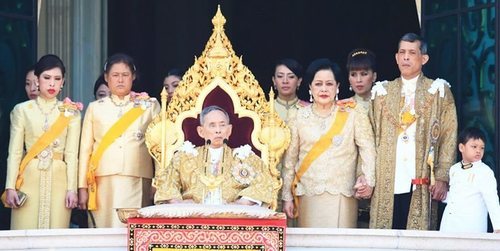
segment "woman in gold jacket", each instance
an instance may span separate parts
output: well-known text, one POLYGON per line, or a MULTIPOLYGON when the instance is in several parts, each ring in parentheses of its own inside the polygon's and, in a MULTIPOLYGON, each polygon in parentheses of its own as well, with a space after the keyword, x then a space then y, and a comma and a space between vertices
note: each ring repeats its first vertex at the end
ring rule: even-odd
POLYGON ((356 227, 357 215, 357 198, 367 198, 371 196, 372 189, 375 184, 375 171, 374 167, 375 153, 373 134, 367 113, 361 106, 356 106, 355 102, 336 102, 339 84, 338 79, 340 70, 338 65, 327 59, 317 59, 311 63, 306 72, 305 82, 309 85, 311 94, 314 101, 312 105, 299 109, 295 118, 289 125, 291 132, 291 142, 284 159, 283 178, 283 211, 290 217, 296 217, 298 212, 298 227, 356 227), (356 163, 359 155, 361 162, 361 175, 356 175, 356 163))
POLYGON ((160 109, 159 103, 145 93, 137 93, 131 92, 133 82, 136 75, 136 69, 131 57, 124 54, 115 54, 108 59, 104 67, 104 76, 112 95, 90 103, 85 115, 82 129, 80 153, 79 180, 79 208, 91 211, 95 221, 96 227, 102 228, 109 227, 126 227, 120 221, 115 211, 119 208, 140 208, 152 204, 151 194, 151 182, 154 172, 152 159, 145 144, 144 135, 148 125, 160 109))
POLYGON ((71 209, 77 206, 77 158, 80 130, 80 116, 81 104, 76 104, 67 99, 63 102, 58 100, 57 96, 63 87, 64 81, 65 68, 62 61, 56 55, 45 55, 36 64, 34 73, 37 77, 38 86, 40 93, 37 98, 16 105, 11 114, 11 125, 6 186, 6 205, 12 208, 11 229, 64 228, 69 227, 71 209), (26 195, 26 202, 22 205, 22 192, 26 195))

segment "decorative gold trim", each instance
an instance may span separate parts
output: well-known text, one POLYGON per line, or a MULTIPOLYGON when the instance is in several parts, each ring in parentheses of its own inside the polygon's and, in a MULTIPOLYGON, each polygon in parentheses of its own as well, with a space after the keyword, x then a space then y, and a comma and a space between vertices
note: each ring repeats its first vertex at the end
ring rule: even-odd
POLYGON ((185 139, 182 128, 183 121, 187 118, 197 118, 203 107, 203 103, 208 94, 217 87, 225 91, 232 100, 235 114, 241 117, 248 117, 253 120, 254 128, 251 137, 253 146, 261 152, 261 157, 275 179, 274 192, 275 201, 270 205, 274 210, 277 205, 276 201, 278 192, 281 187, 281 180, 279 172, 276 167, 280 160, 283 153, 290 143, 290 133, 287 127, 274 110, 274 93, 270 93, 271 101, 267 101, 263 91, 252 73, 243 63, 241 57, 236 56, 231 44, 224 31, 225 18, 222 14, 219 6, 216 14, 212 20, 214 26, 213 32, 208 41, 202 54, 186 72, 175 91, 174 95, 166 108, 166 102, 162 102, 162 113, 153 119, 146 132, 146 143, 151 154, 160 165, 156 170, 154 186, 161 188, 161 183, 166 181, 167 166, 170 162, 176 149, 181 146, 185 139), (164 149, 164 154, 162 159, 162 149, 164 149))

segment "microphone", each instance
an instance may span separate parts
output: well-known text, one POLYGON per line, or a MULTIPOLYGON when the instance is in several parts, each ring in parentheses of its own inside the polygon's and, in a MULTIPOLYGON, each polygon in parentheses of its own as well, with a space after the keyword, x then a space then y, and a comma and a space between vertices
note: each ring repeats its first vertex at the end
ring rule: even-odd
POLYGON ((211 143, 211 140, 209 139, 207 139, 205 143, 206 146, 209 146, 204 148, 205 162, 206 163, 205 170, 205 174, 207 171, 207 166, 209 165, 208 163, 209 147, 211 143))

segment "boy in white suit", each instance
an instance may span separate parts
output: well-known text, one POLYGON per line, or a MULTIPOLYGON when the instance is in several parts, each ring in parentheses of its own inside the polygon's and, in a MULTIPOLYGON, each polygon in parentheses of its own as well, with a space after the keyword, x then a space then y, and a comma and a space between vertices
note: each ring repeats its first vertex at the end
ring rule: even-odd
POLYGON ((447 197, 444 201, 447 205, 444 212, 441 224, 440 231, 451 232, 487 232, 487 216, 489 212, 495 234, 500 232, 500 207, 495 176, 490 167, 481 161, 484 154, 485 143, 485 136, 478 128, 467 128, 459 135, 459 150, 462 156, 462 161, 455 164, 450 168, 449 178, 450 182, 450 190, 447 197))

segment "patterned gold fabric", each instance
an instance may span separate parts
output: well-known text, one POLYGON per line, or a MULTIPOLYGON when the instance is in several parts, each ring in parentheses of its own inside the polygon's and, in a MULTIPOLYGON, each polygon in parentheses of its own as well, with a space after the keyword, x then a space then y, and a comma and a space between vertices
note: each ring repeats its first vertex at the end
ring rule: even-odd
MULTIPOLYGON (((341 133, 333 138, 333 142, 327 150, 313 162, 297 186, 297 195, 313 196, 327 192, 331 194, 341 194, 349 197, 354 194, 353 188, 356 178, 356 163, 359 154, 362 164, 362 169, 370 186, 375 186, 375 171, 374 166, 375 152, 372 129, 366 111, 361 106, 357 106, 349 111, 349 116, 341 133)), ((291 186, 295 173, 299 168, 304 158, 316 142, 329 128, 335 117, 335 112, 324 119, 314 113, 310 105, 299 110, 295 119, 289 124, 292 136, 290 146, 285 155, 283 173, 283 200, 292 201, 291 186)))
MULTIPOLYGON (((264 167, 262 160, 252 152, 248 157, 241 159, 233 155, 233 150, 224 145, 224 152, 222 164, 222 174, 225 178, 221 188, 224 201, 230 203, 243 196, 269 204, 272 202, 272 179, 268 169, 264 167), (248 186, 237 181, 233 174, 234 169, 242 164, 247 165, 257 174, 248 186)), ((167 182, 162 183, 162 187, 159 187, 155 196, 156 201, 163 201, 173 199, 191 199, 198 203, 202 203, 205 186, 201 181, 201 176, 205 174, 206 164, 206 146, 195 148, 196 153, 191 153, 180 150, 175 154, 169 168, 168 166, 167 182)))
POLYGON ((299 210, 300 214, 298 218, 298 227, 331 228, 356 228, 358 215, 358 200, 353 197, 349 197, 339 194, 332 195, 328 193, 324 193, 320 195, 310 196, 300 196, 299 210), (338 212, 339 217, 335 217, 331 212, 338 212))
MULTIPOLYGON (((77 184, 77 159, 80 131, 80 114, 71 118, 69 125, 49 147, 54 154, 63 154, 64 160, 55 159, 41 162, 39 158, 32 159, 28 164, 24 173, 24 183, 19 189, 27 194, 28 198, 23 207, 12 210, 11 229, 61 228, 68 228, 71 210, 65 207, 65 197, 68 190, 76 192, 77 184)), ((19 167, 24 154, 24 149, 30 149, 33 145, 44 132, 44 126, 46 118, 49 126, 53 124, 61 113, 58 108, 62 103, 56 99, 46 100, 39 97, 37 99, 24 102, 16 105, 11 114, 11 124, 9 150, 9 156, 7 162, 7 171, 6 188, 14 189, 19 167)))
POLYGON ((356 94, 355 95, 351 97, 355 100, 358 106, 362 106, 367 112, 371 109, 371 102, 370 98, 364 98, 356 94))
MULTIPOLYGON (((283 121, 288 125, 290 121, 294 119, 296 116, 298 109, 309 105, 311 104, 307 102, 296 98, 293 100, 288 102, 277 97, 274 102, 275 102, 274 107, 276 112, 283 121)), ((278 210, 281 210, 281 190, 278 196, 278 203, 279 205, 278 210)), ((280 162, 277 167, 278 171, 281 173, 283 164, 284 163, 280 162)))
MULTIPOLYGON (((455 103, 449 87, 445 84, 443 91, 444 97, 440 97, 440 92, 430 93, 433 80, 420 76, 418 80, 415 96, 416 126, 416 156, 422 156, 416 159, 416 178, 430 177, 430 171, 426 162, 431 144, 436 154, 435 165, 435 180, 448 181, 448 170, 455 160, 456 151, 457 129, 457 121, 455 103), (431 142, 433 133, 435 142, 431 142)), ((391 228, 393 211, 395 163, 398 133, 399 129, 396 125, 399 120, 402 80, 399 78, 382 85, 388 94, 384 95, 374 95, 373 106, 371 117, 375 133, 375 141, 377 149, 377 158, 376 162, 377 174, 376 178, 377 182, 371 204, 370 228, 391 228)), ((427 186, 418 186, 413 193, 411 202, 407 229, 429 229, 430 216, 429 207, 429 194, 427 186)), ((435 226, 435 217, 431 217, 433 221, 431 228, 435 226)))
MULTIPOLYGON (((352 98, 355 100, 357 105, 363 107, 366 111, 368 115, 371 108, 371 99, 369 98, 364 98, 356 94, 350 98, 352 98)), ((357 162, 357 176, 363 175, 362 174, 361 163, 362 163, 359 159, 357 162)), ((372 129, 373 131, 373 128, 372 129)))
MULTIPOLYGON (((128 127, 126 131, 109 146, 103 154, 96 172, 97 181, 100 177, 107 176, 110 178, 117 176, 127 176, 135 179, 129 179, 129 186, 113 187, 113 191, 108 191, 104 188, 98 188, 98 211, 103 210, 108 212, 104 215, 114 215, 116 218, 115 208, 125 207, 139 208, 146 205, 140 204, 143 200, 144 196, 149 196, 149 186, 148 191, 128 189, 133 186, 140 189, 141 185, 137 185, 144 179, 152 180, 153 174, 153 162, 145 143, 144 135, 147 127, 155 115, 159 113, 160 107, 158 102, 154 101, 150 107, 136 120, 128 127), (110 201, 115 202, 122 201, 116 204, 108 203, 110 201), (105 208, 101 207, 100 200, 102 204, 108 206, 105 208), (133 201, 138 203, 126 203, 126 201, 131 202, 133 201), (109 201, 105 204, 103 200, 109 201), (128 187, 125 192, 124 187, 128 187), (103 195, 108 196, 105 199, 103 195)), ((89 162, 91 155, 101 142, 103 137, 109 129, 118 119, 122 115, 132 108, 134 104, 130 100, 129 94, 122 101, 115 95, 110 96, 90 103, 86 111, 82 128, 80 154, 79 177, 78 188, 87 188, 86 174, 89 167, 89 162)), ((97 227, 112 227, 117 225, 108 225, 109 221, 101 222, 96 222, 97 227)))

